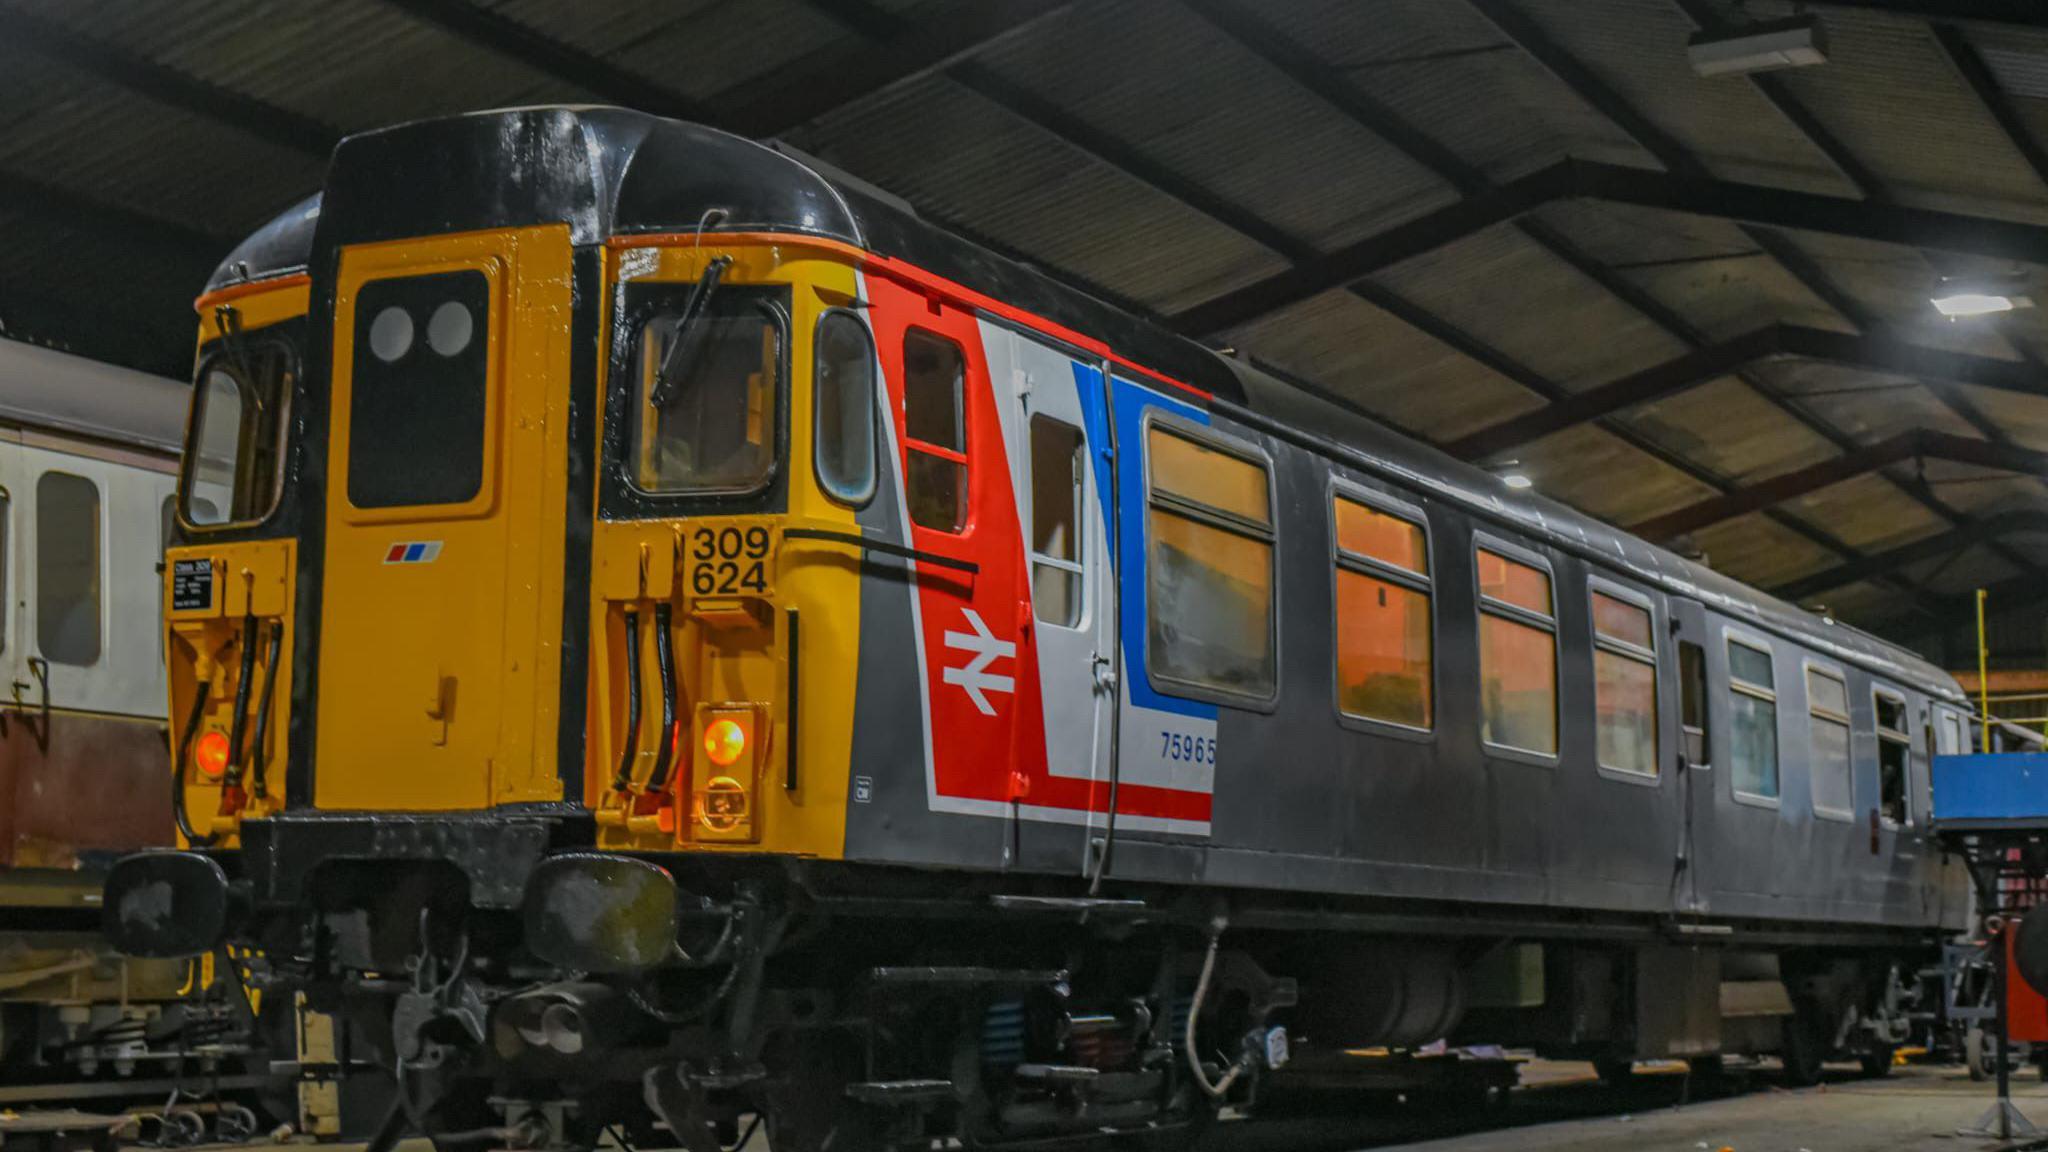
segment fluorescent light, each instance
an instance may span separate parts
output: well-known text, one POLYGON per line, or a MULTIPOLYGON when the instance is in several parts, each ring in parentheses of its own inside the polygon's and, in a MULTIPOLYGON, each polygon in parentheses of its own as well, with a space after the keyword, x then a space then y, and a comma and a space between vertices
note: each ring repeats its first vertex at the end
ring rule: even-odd
POLYGON ((1697 32, 1688 40, 1688 56, 1694 70, 1701 77, 1753 73, 1821 64, 1827 61, 1825 31, 1816 16, 1804 15, 1779 20, 1744 24, 1716 30, 1697 32))
POLYGON ((1523 490, 1533 487, 1533 482, 1527 475, 1517 472, 1503 474, 1501 481, 1508 489, 1523 490))
POLYGON ((1953 319, 2002 313, 2033 306, 2029 297, 1977 291, 1959 291, 1952 294, 1930 298, 1932 304, 1942 315, 1953 319))

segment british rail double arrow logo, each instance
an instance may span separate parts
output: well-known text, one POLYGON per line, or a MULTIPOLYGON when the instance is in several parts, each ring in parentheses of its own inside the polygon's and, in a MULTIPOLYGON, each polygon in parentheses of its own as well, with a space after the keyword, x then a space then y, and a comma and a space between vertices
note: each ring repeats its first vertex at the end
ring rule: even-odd
POLYGON ((973 653, 972 657, 963 667, 945 666, 942 676, 943 682, 961 687, 982 714, 992 716, 997 712, 986 696, 988 692, 1014 693, 1014 677, 989 673, 988 668, 998 659, 1015 658, 1016 643, 997 639, 974 609, 962 608, 971 632, 948 631, 943 634, 945 647, 973 653))

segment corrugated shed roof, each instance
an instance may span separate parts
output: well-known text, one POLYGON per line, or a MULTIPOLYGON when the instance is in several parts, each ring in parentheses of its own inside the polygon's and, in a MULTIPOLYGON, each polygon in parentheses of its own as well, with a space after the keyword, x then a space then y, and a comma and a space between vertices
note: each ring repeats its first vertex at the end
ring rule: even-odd
POLYGON ((1628 0, 1522 0, 1517 6, 1535 18, 1546 32, 1719 177, 1842 195, 1853 191, 1819 151, 1741 77, 1700 78, 1691 72, 1684 44, 1695 28, 1675 6, 1628 0))
POLYGON ((1679 354, 1684 346, 1568 264, 1560 261, 1512 226, 1498 226, 1460 242, 1406 262, 1377 277, 1384 284, 1566 388, 1576 389, 1607 382, 1632 370, 1679 354), (1598 339, 1585 339, 1586 332, 1599 332, 1598 339))
POLYGON ((1457 198, 1450 186, 1232 41, 1223 32, 1174 0, 1116 0, 1079 9, 1041 34, 997 46, 983 63, 1204 189, 1256 214, 1275 228, 1313 247, 1331 248, 1457 198), (1186 83, 1189 60, 1203 60, 1201 83, 1186 83))
POLYGON ((1231 339, 1293 375, 1318 381, 1331 391, 1403 429, 1448 440, 1506 417, 1540 408, 1544 401, 1533 393, 1349 293, 1338 291, 1324 294, 1234 333, 1231 339))

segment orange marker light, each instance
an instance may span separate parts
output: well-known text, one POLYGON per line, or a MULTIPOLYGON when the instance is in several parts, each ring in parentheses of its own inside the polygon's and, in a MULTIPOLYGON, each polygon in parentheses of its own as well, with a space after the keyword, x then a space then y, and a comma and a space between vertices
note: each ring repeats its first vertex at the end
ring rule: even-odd
POLYGON ((196 743, 194 759, 199 771, 208 778, 217 780, 223 776, 229 757, 229 740, 226 734, 217 730, 210 730, 201 735, 196 743))
POLYGON ((704 738, 705 755, 715 764, 727 768, 737 762, 745 751, 747 740, 746 731, 740 723, 731 719, 717 719, 706 726, 704 738))

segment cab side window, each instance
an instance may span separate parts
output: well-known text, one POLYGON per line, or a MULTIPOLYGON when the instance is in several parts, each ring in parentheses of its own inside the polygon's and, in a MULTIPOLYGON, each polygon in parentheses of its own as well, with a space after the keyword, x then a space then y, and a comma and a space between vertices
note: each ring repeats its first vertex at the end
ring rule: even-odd
POLYGON ((865 325, 849 311, 832 310, 819 319, 814 344, 814 457, 816 474, 823 489, 838 502, 856 506, 867 503, 876 489, 875 406, 875 350, 865 325))
POLYGON ((1153 677, 1221 694, 1267 700, 1276 686, 1273 568, 1274 536, 1267 470, 1263 463, 1194 434, 1155 423, 1147 432, 1147 661, 1153 677))

